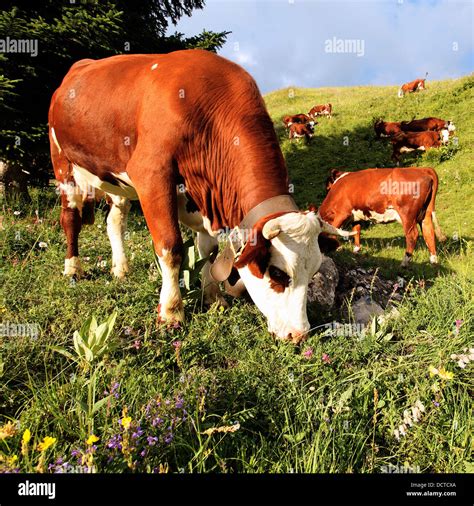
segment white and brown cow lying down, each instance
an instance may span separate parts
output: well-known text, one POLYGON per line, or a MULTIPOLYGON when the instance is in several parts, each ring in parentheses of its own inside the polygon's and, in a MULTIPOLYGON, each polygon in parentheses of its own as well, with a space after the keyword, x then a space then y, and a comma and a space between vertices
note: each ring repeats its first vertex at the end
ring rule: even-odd
POLYGON ((403 132, 441 131, 446 128, 451 136, 456 128, 454 122, 432 117, 428 118, 414 119, 410 121, 392 122, 386 122, 381 119, 377 119, 374 123, 374 127, 377 137, 390 137, 403 132))
POLYGON ((402 131, 407 132, 440 131, 446 129, 451 134, 455 131, 456 127, 452 121, 447 121, 439 118, 429 117, 428 118, 416 119, 409 121, 403 121, 399 123, 399 126, 402 131))
POLYGON ((415 79, 415 80, 408 83, 403 84, 400 88, 398 92, 398 97, 401 98, 407 93, 412 93, 421 90, 426 90, 426 86, 425 82, 428 74, 427 72, 424 79, 415 79))
POLYGON ((362 221, 381 223, 399 222, 403 225, 406 241, 406 252, 401 266, 406 267, 410 261, 419 235, 417 226, 420 225, 424 239, 429 250, 431 263, 437 263, 435 235, 441 240, 445 240, 435 215, 435 202, 438 186, 438 178, 435 169, 413 167, 401 169, 368 169, 355 172, 343 172, 333 169, 327 181, 328 194, 319 208, 319 212, 322 218, 337 228, 350 221, 356 234, 354 252, 360 251, 360 233, 362 221))
POLYGON ((392 154, 392 159, 398 163, 400 158, 401 153, 411 152, 416 150, 425 151, 428 149, 439 147, 444 144, 447 144, 449 140, 449 132, 446 128, 440 131, 406 132, 398 133, 391 137, 390 141, 393 147, 392 154))
POLYGON ((322 231, 350 235, 327 224, 314 212, 300 212, 288 192, 288 173, 273 125, 254 80, 238 65, 207 51, 187 50, 161 55, 124 55, 98 60, 83 60, 74 64, 53 96, 49 112, 50 146, 55 175, 61 189, 61 223, 67 237, 66 274, 80 274, 78 238, 83 222, 84 204, 88 185, 106 192, 113 200, 109 229, 114 259, 114 274, 120 276, 126 269, 122 238, 124 220, 128 209, 127 199, 139 199, 160 263, 163 277, 157 319, 164 322, 181 322, 185 318, 179 286, 179 274, 183 253, 183 243, 179 228, 179 220, 197 232, 199 253, 205 258, 217 250, 219 233, 235 228, 234 239, 212 264, 203 268, 203 284, 207 302, 221 299, 218 282, 226 278, 234 265, 253 300, 266 317, 269 330, 280 338, 299 342, 309 330, 306 306, 308 283, 322 263, 317 237, 322 231), (177 192, 179 185, 185 186, 185 193, 177 192), (162 127, 157 129, 157 117, 162 127))
POLYGON ((326 116, 330 118, 332 117, 332 106, 331 102, 323 105, 315 105, 308 113, 308 114, 311 118, 315 118, 319 116, 326 116))

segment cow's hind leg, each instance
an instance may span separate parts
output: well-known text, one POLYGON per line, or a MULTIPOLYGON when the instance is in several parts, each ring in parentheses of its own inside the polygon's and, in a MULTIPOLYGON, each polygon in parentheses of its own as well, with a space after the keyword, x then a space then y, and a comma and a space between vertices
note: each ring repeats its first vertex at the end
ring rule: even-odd
POLYGON ((114 276, 120 279, 124 278, 128 270, 128 264, 124 248, 124 236, 126 228, 127 218, 130 207, 130 203, 127 198, 109 194, 107 199, 111 206, 107 219, 107 230, 112 250, 112 267, 111 271, 114 276))
MULTIPOLYGON (((82 227, 82 219, 81 215, 82 207, 82 199, 76 201, 77 205, 74 204, 74 200, 71 196, 71 191, 67 193, 63 191, 66 182, 61 184, 61 205, 60 222, 66 236, 67 247, 64 270, 63 274, 69 276, 79 278, 83 276, 83 271, 79 257, 78 242, 79 235, 82 227)), ((71 188, 78 188, 71 184, 71 188)))
POLYGON ((436 251, 436 245, 434 228, 432 218, 431 212, 427 212, 421 224, 422 231, 423 237, 430 253, 430 263, 434 264, 438 263, 436 251))
POLYGON ((404 258, 401 265, 403 267, 408 267, 408 266, 412 259, 413 252, 415 248, 419 234, 417 226, 416 218, 410 219, 406 218, 403 222, 403 224, 406 240, 406 250, 404 258))

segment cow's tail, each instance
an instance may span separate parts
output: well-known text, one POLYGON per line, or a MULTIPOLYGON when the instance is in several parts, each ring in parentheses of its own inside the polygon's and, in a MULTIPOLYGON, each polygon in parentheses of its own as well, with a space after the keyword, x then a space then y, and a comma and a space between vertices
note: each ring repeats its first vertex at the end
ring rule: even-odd
POLYGON ((426 210, 426 214, 430 213, 432 220, 436 237, 437 237, 438 241, 442 242, 446 241, 446 237, 442 231, 435 212, 435 203, 439 182, 437 174, 434 169, 431 169, 432 185, 430 198, 426 210))
POLYGON ((398 91, 398 98, 403 98, 404 95, 402 87, 400 87, 398 91))

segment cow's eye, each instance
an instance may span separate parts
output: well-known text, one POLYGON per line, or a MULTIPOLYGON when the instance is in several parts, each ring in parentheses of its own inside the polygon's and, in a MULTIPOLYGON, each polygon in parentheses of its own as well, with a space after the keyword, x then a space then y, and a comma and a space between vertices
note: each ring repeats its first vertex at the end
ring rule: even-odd
POLYGON ((272 280, 286 287, 289 286, 290 282, 290 276, 286 273, 277 267, 273 265, 269 267, 269 275, 272 280))

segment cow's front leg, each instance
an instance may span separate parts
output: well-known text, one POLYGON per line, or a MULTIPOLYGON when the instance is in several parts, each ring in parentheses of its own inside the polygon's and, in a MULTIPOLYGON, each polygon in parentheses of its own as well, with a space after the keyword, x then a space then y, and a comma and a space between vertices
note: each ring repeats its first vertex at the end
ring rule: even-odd
MULTIPOLYGON (((201 272, 202 278, 202 287, 204 294, 204 300, 205 304, 210 305, 216 302, 221 306, 228 307, 228 305, 223 296, 220 290, 219 284, 212 277, 210 271, 211 265, 211 261, 207 261, 203 267, 201 272)), ((216 254, 218 250, 218 243, 217 239, 213 237, 206 232, 198 232, 197 237, 198 248, 201 258, 209 257, 212 253, 216 254)))
POLYGON ((127 218, 130 207, 130 203, 127 198, 114 195, 108 195, 108 200, 110 199, 111 208, 107 217, 107 230, 112 250, 112 267, 111 271, 114 276, 120 279, 124 278, 129 269, 124 247, 124 235, 126 228, 127 218))
POLYGON ((154 158, 147 158, 147 152, 143 153, 137 149, 127 167, 127 171, 136 189, 143 211, 147 225, 152 237, 155 251, 159 261, 162 277, 162 283, 158 308, 158 321, 172 324, 184 321, 184 310, 179 285, 179 278, 180 268, 183 257, 183 243, 179 228, 176 189, 176 177, 171 163, 164 164, 154 158))

